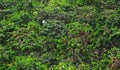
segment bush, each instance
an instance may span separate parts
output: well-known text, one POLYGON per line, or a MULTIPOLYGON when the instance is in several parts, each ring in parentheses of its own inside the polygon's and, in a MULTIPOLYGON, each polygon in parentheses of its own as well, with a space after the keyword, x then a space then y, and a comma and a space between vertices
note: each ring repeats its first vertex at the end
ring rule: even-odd
MULTIPOLYGON (((16 0, 18 1, 12 0, 4 0, 0 2, 0 70, 50 70, 85 70, 109 70, 114 69, 110 66, 114 64, 112 58, 117 58, 119 64, 120 54, 120 25, 119 4, 120 2, 116 0, 103 0, 99 1, 99 0, 94 1, 80 0, 76 0, 72 1, 68 0, 55 0, 57 1, 51 0, 16 0)), ((119 65, 118 67, 115 68, 119 68, 119 65)))

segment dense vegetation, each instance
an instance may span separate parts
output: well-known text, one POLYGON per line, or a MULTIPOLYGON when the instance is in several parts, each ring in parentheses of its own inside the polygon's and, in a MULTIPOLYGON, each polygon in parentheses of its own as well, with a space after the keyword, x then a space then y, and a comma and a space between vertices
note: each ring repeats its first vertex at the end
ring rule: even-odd
POLYGON ((0 0, 0 70, 113 70, 117 70, 118 67, 120 67, 120 61, 117 67, 112 62, 113 57, 119 60, 120 58, 120 5, 120 1, 118 0, 0 0))

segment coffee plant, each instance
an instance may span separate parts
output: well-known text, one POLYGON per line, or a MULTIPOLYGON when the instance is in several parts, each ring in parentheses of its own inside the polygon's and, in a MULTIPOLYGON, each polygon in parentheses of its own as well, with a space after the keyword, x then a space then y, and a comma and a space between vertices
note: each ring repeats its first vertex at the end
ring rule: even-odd
POLYGON ((90 0, 0 0, 0 70, 119 70, 120 68, 120 1, 118 0, 94 0, 96 1, 90 0))

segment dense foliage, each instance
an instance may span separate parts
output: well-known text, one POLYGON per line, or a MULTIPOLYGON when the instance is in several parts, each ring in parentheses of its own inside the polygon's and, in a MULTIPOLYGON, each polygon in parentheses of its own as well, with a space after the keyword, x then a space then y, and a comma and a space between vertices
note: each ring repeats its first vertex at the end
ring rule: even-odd
POLYGON ((120 8, 120 1, 118 0, 0 0, 0 70, 112 70, 111 66, 112 64, 112 58, 114 57, 118 59, 120 59, 120 8))

